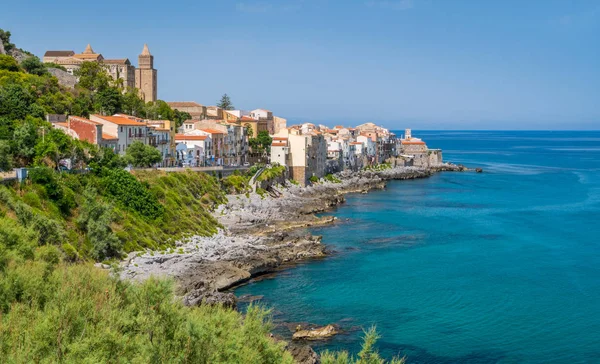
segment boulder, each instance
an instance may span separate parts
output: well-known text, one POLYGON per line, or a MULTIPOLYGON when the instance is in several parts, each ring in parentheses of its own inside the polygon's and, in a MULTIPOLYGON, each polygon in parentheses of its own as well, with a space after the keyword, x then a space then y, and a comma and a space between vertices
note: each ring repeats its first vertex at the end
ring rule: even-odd
POLYGON ((293 339, 298 340, 302 339, 307 340, 319 340, 328 338, 333 336, 339 333, 334 325, 327 325, 327 326, 304 330, 300 330, 295 332, 292 337, 293 339))
POLYGON ((293 357, 295 362, 299 364, 320 364, 321 362, 319 355, 308 345, 300 345, 292 343, 288 343, 285 348, 293 357))
POLYGON ((208 306, 220 305, 227 308, 233 309, 237 309, 237 299, 233 293, 226 293, 215 291, 209 291, 202 289, 197 289, 190 292, 184 296, 183 301, 184 306, 189 306, 210 305, 208 306))
POLYGON ((483 169, 481 168, 477 168, 475 169, 476 173, 482 173, 483 171, 483 169))

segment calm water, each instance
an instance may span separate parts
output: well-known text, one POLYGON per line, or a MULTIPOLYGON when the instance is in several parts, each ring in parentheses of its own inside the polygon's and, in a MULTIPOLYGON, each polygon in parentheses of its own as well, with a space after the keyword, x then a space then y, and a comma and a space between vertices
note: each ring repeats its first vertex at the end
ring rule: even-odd
MULTIPOLYGON (((600 363, 600 132, 412 132, 427 141, 430 147, 443 147, 445 160, 484 168, 485 173, 444 173, 425 180, 390 182, 386 191, 348 196, 347 203, 331 213, 341 219, 338 225, 312 230, 339 253, 325 260, 303 264, 274 278, 251 283, 237 290, 236 294, 264 295, 263 303, 275 310, 275 321, 306 322, 318 324, 338 323, 348 331, 317 348, 359 350, 361 328, 375 325, 382 336, 378 344, 384 356, 406 355, 410 363, 600 363)), ((279 328, 280 333, 290 333, 286 328, 279 328)))

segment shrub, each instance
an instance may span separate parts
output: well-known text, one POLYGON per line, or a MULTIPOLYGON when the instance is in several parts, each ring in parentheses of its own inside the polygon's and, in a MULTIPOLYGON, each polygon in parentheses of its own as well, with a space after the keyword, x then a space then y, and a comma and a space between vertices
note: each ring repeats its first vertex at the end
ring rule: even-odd
POLYGON ((190 363, 293 363, 291 355, 283 350, 283 343, 274 341, 268 335, 272 326, 268 320, 269 312, 258 307, 250 307, 245 317, 235 311, 218 307, 202 306, 189 309, 173 298, 173 284, 169 281, 151 279, 141 284, 131 284, 113 279, 108 274, 89 265, 59 266, 51 270, 42 262, 29 262, 20 266, 12 266, 8 277, 0 277, 0 305, 5 313, 0 320, 0 357, 7 362, 124 362, 157 363, 177 362, 190 363))
POLYGON ((342 181, 338 178, 336 177, 332 174, 328 174, 323 178, 327 181, 333 183, 341 183, 342 181))
POLYGON ((310 177, 309 180, 312 183, 317 183, 319 182, 319 178, 316 176, 314 175, 310 177))
MULTIPOLYGON (((368 331, 365 331, 361 350, 358 354, 358 358, 352 357, 347 351, 335 352, 325 351, 321 353, 321 364, 383 364, 387 362, 380 357, 379 353, 376 351, 374 346, 376 342, 380 337, 377 333, 375 328, 371 327, 368 331)), ((405 364, 405 358, 394 358, 388 363, 393 364, 405 364)))
POLYGON ((121 169, 115 169, 111 170, 105 169, 104 171, 103 184, 107 193, 112 196, 124 207, 135 211, 139 213, 143 216, 152 219, 158 219, 164 215, 164 207, 158 201, 156 197, 150 193, 149 189, 128 172, 121 169))

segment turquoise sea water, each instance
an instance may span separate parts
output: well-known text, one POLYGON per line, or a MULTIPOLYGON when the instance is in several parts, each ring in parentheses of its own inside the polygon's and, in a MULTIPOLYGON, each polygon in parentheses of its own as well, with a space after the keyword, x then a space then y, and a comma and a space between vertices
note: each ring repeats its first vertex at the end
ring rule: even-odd
MULTIPOLYGON (((347 332, 316 348, 345 349, 355 353, 359 350, 361 328, 376 325, 380 334, 379 349, 384 356, 405 355, 410 363, 600 363, 600 132, 428 132, 412 132, 426 140, 429 146, 444 149, 444 159, 484 169, 485 173, 442 173, 423 180, 390 182, 386 190, 347 196, 347 203, 331 213, 339 218, 339 224, 311 231, 324 237, 322 241, 337 252, 331 257, 292 268, 273 278, 253 282, 237 289, 236 294, 264 295, 262 303, 273 308, 276 322, 339 323, 347 332)), ((279 326, 278 333, 289 335, 289 330, 279 326)))

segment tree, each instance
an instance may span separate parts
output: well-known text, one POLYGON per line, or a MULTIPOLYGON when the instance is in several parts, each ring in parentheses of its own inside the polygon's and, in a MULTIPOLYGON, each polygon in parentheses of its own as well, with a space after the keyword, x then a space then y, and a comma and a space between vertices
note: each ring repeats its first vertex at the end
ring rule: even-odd
POLYGON ((82 63, 79 69, 74 72, 75 76, 79 77, 78 86, 93 92, 99 91, 108 88, 111 83, 111 78, 103 64, 96 62, 89 62, 87 61, 82 63))
POLYGON ((159 120, 175 120, 175 114, 173 110, 165 101, 161 100, 157 100, 154 102, 150 102, 146 104, 146 117, 150 119, 159 120))
POLYGON ((8 55, 0 54, 0 70, 5 70, 13 72, 18 72, 19 70, 19 66, 17 62, 12 56, 8 55))
POLYGON ((272 137, 270 137, 267 131, 262 131, 258 133, 256 138, 249 138, 249 144, 252 149, 253 153, 261 154, 270 152, 270 148, 272 141, 272 137))
POLYGON ((228 95, 225 93, 221 98, 221 99, 217 104, 218 107, 224 110, 234 110, 234 107, 228 95))
POLYGON ((92 245, 90 255, 97 260, 101 260, 110 257, 118 257, 122 247, 122 243, 111 229, 110 224, 114 221, 113 208, 111 205, 103 203, 97 199, 97 193, 95 189, 91 187, 87 187, 84 191, 83 195, 84 199, 79 215, 76 221, 77 226, 86 233, 92 245))
POLYGON ((140 98, 138 89, 134 88, 133 89, 129 88, 126 93, 122 97, 122 111, 128 114, 139 117, 146 117, 146 106, 143 100, 140 98))
POLYGON ((6 171, 12 169, 12 155, 10 152, 10 145, 8 141, 4 140, 0 140, 0 171, 6 171))
POLYGON ((104 115, 112 115, 122 110, 123 100, 123 95, 117 88, 113 87, 108 87, 98 91, 95 98, 94 108, 100 112, 104 115))
POLYGON ((143 144, 142 142, 136 141, 127 148, 125 157, 128 163, 136 167, 151 167, 162 160, 162 156, 160 152, 155 148, 151 146, 143 144))
POLYGON ((247 122, 244 126, 246 129, 246 135, 250 138, 254 137, 253 136, 253 130, 252 126, 248 123, 247 122))
POLYGON ((34 102, 35 100, 32 94, 22 85, 12 83, 0 88, 0 116, 5 116, 13 120, 23 120, 30 112, 30 107, 34 102))
POLYGON ((174 110, 174 120, 176 124, 176 127, 179 128, 185 121, 190 119, 192 118, 190 114, 187 112, 183 112, 178 110, 174 110))
POLYGON ((19 160, 21 166, 26 166, 30 164, 35 154, 35 149, 38 139, 37 126, 41 124, 41 120, 38 121, 33 118, 29 117, 15 129, 13 137, 13 154, 16 160, 19 160))
POLYGON ((21 66, 26 72, 40 76, 48 74, 47 68, 45 66, 40 60, 37 56, 32 56, 27 58, 21 62, 21 66))
POLYGON ((13 45, 10 41, 11 33, 10 31, 5 31, 2 29, 0 29, 0 40, 2 43, 5 51, 8 52, 14 48, 14 43, 13 45))

